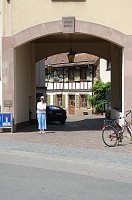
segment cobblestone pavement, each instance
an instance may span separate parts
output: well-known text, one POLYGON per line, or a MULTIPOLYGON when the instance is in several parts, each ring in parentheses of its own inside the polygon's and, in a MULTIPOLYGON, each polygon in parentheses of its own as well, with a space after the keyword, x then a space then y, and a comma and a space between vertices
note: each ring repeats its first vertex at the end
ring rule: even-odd
POLYGON ((101 116, 69 116, 65 125, 61 125, 57 123, 52 123, 47 126, 47 131, 43 134, 38 133, 37 126, 33 125, 19 131, 15 133, 5 132, 0 134, 0 150, 5 150, 10 151, 10 150, 30 152, 45 154, 51 155, 66 156, 78 158, 90 159, 95 161, 104 159, 109 164, 112 162, 120 165, 120 162, 128 167, 132 168, 132 142, 126 138, 125 138, 120 146, 112 147, 106 147, 102 141, 101 134, 101 130, 103 123, 104 118, 101 116))

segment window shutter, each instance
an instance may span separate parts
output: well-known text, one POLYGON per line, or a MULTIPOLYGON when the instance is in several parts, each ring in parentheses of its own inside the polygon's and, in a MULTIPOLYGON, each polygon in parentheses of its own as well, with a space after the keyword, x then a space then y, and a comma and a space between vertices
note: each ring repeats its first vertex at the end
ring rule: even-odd
POLYGON ((90 109, 91 107, 91 105, 88 99, 87 102, 87 109, 90 109))
POLYGON ((62 95, 62 107, 65 108, 65 95, 62 95))
POLYGON ((47 104, 50 105, 50 95, 47 95, 47 104))
POLYGON ((56 95, 53 95, 53 105, 56 105, 56 95))
POLYGON ((80 95, 76 95, 76 108, 79 108, 80 107, 79 96, 80 95))
POLYGON ((76 69, 75 72, 75 81, 80 81, 80 69, 76 69))
POLYGON ((87 81, 90 81, 90 71, 91 70, 87 69, 87 81))
POLYGON ((50 80, 48 81, 53 82, 54 82, 53 77, 53 71, 51 71, 50 74, 50 80))

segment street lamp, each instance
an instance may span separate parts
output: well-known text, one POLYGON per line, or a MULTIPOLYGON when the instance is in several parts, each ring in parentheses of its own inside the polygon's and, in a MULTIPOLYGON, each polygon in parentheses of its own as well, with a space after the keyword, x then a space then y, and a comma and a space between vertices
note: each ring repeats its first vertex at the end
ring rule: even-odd
POLYGON ((74 61, 75 55, 76 53, 72 51, 71 40, 71 33, 70 35, 70 50, 67 56, 68 56, 69 63, 73 63, 74 61))
POLYGON ((72 49, 71 47, 68 55, 67 54, 69 62, 69 63, 73 63, 74 61, 75 56, 75 52, 72 51, 72 49))

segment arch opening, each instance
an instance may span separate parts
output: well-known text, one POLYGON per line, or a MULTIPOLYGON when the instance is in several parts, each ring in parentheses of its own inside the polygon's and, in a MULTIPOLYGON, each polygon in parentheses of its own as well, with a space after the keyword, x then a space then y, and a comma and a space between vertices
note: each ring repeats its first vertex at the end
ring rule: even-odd
MULTIPOLYGON (((79 30, 73 34, 63 34, 60 30, 59 32, 54 29, 53 33, 44 34, 40 36, 36 36, 32 35, 32 38, 27 37, 19 38, 18 35, 26 34, 24 32, 15 36, 11 38, 11 43, 7 46, 8 51, 8 55, 11 54, 11 58, 9 66, 13 67, 12 76, 15 75, 12 83, 10 87, 11 88, 7 88, 7 83, 3 83, 3 88, 6 84, 6 93, 4 98, 7 98, 7 93, 12 98, 14 103, 12 109, 14 116, 14 121, 15 125, 28 121, 29 117, 29 110, 33 111, 32 112, 32 118, 36 118, 36 96, 35 73, 36 73, 35 68, 37 62, 49 56, 54 55, 60 53, 69 52, 70 43, 69 39, 71 35, 72 47, 74 52, 81 53, 89 53, 105 59, 111 62, 112 66, 112 76, 111 80, 112 84, 111 89, 114 97, 111 102, 112 106, 117 110, 122 111, 122 50, 121 43, 116 44, 117 40, 114 41, 109 38, 105 36, 106 32, 101 38, 100 35, 95 36, 90 33, 79 32, 79 30), (13 48, 9 50, 11 44, 13 48), (12 91, 13 84, 15 86, 12 91), (106 39, 103 38, 106 37, 106 39)), ((27 31, 30 33, 32 29, 27 31)), ((5 110, 9 108, 3 108, 5 110)))

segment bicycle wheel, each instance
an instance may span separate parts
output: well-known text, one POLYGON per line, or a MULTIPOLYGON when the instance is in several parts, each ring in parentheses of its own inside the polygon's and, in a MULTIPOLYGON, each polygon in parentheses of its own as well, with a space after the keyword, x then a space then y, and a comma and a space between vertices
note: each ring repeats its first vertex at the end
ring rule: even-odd
POLYGON ((127 131, 129 135, 130 140, 132 137, 132 129, 130 125, 128 123, 127 126, 127 131))
POLYGON ((112 147, 116 146, 116 145, 118 141, 118 133, 114 127, 112 126, 107 126, 103 128, 102 131, 102 139, 105 144, 110 147, 112 147))

